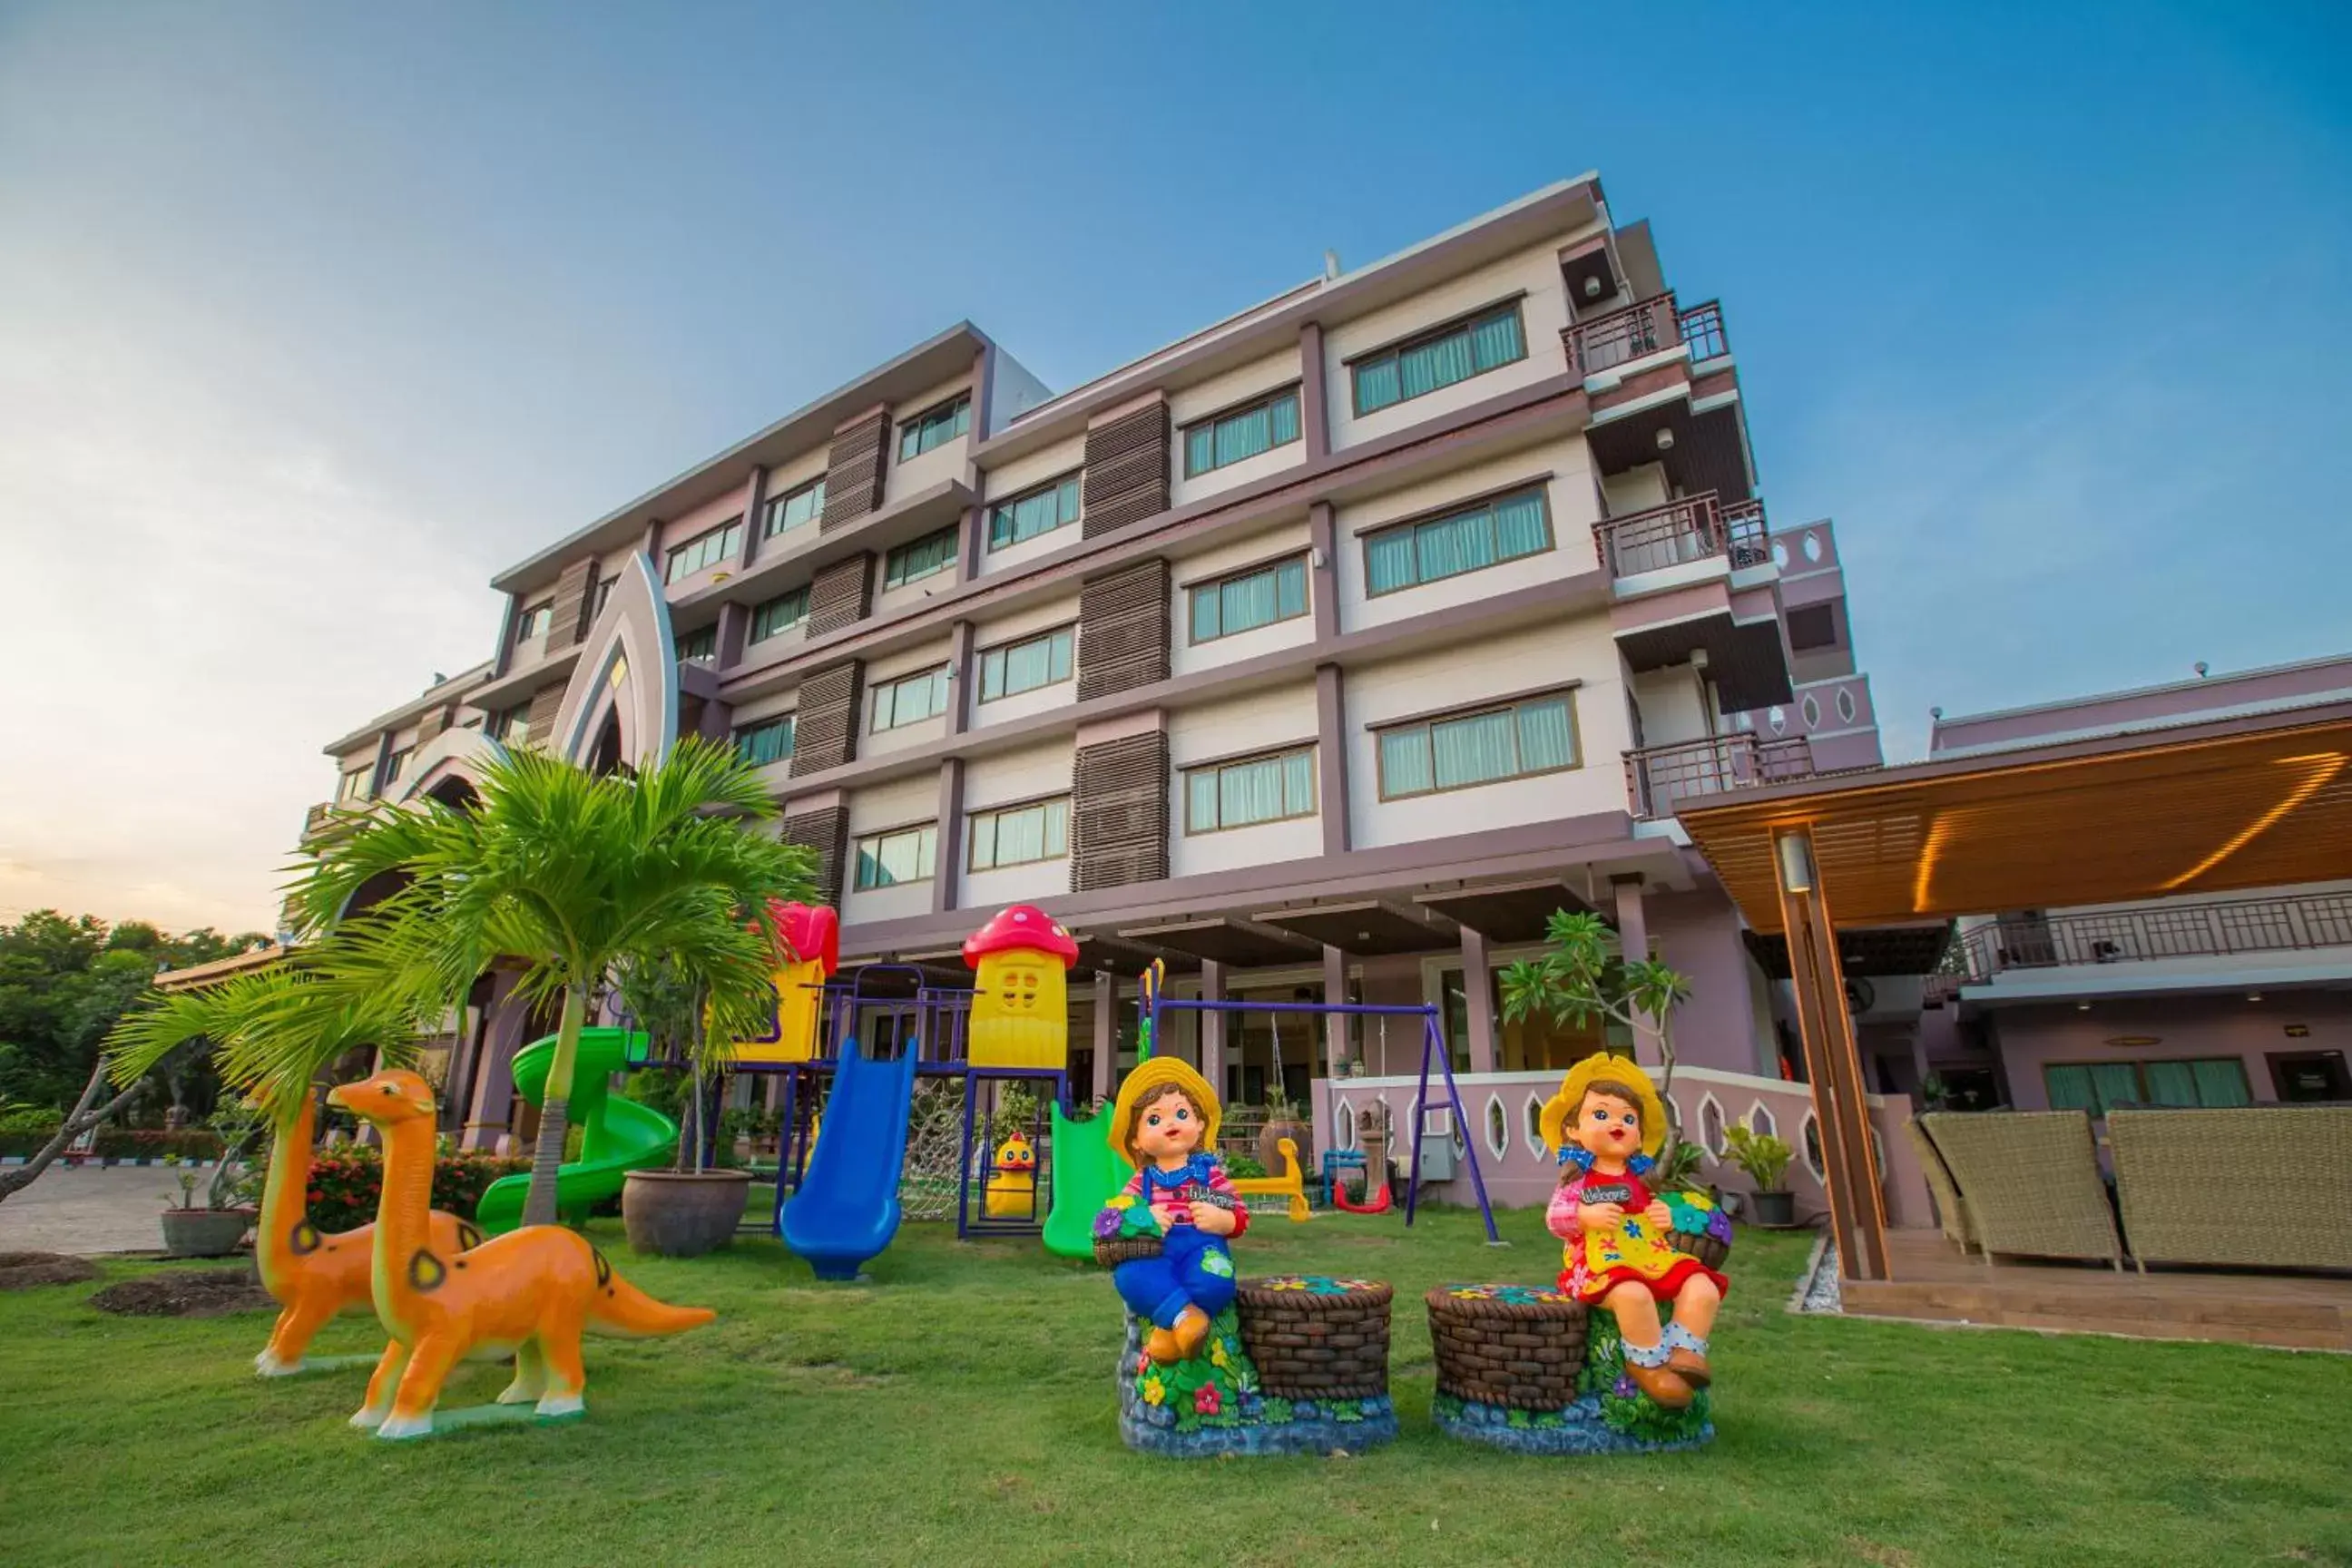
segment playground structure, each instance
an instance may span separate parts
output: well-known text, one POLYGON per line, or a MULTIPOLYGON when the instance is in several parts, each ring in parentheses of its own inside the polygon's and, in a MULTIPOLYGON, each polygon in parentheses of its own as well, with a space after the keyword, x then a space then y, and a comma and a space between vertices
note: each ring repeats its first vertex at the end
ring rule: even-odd
MULTIPOLYGON (((620 1194, 630 1170, 667 1165, 673 1160, 679 1134, 678 1123, 662 1112, 609 1091, 611 1075, 625 1068, 647 1065, 651 1049, 646 1034, 616 1027, 584 1027, 580 1033, 574 1089, 569 1103, 570 1120, 583 1130, 581 1160, 562 1163, 558 1173, 558 1209, 566 1223, 583 1222, 593 1205, 620 1194)), ((498 1236, 520 1226, 530 1181, 527 1173, 500 1178, 485 1191, 475 1218, 484 1234, 498 1236)), ((533 1105, 541 1103, 559 1038, 551 1035, 517 1050, 511 1070, 518 1093, 533 1105)))

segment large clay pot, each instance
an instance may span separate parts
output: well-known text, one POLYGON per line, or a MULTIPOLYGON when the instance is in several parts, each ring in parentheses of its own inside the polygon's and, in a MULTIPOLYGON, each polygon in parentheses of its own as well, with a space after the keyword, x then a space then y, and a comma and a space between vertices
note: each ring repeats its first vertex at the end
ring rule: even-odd
POLYGON ((1289 1138, 1295 1145, 1297 1162, 1303 1174, 1312 1164, 1313 1131, 1311 1123, 1299 1120, 1267 1121, 1258 1136, 1256 1152, 1268 1177, 1280 1177, 1286 1173, 1279 1147, 1280 1140, 1289 1138))
POLYGON ((167 1255, 181 1258, 217 1258, 232 1253, 255 1222, 256 1211, 250 1208, 213 1209, 169 1207, 162 1212, 162 1227, 167 1255))
POLYGON ((740 1170, 717 1170, 696 1173, 641 1169, 628 1173, 622 1196, 622 1210, 627 1239, 635 1249, 661 1256, 684 1258, 701 1255, 730 1241, 747 1207, 751 1172, 740 1170))
POLYGON ((1748 1216, 1754 1224, 1764 1228, 1789 1228, 1795 1225, 1794 1196, 1790 1191, 1761 1192, 1749 1194, 1747 1200, 1748 1216))

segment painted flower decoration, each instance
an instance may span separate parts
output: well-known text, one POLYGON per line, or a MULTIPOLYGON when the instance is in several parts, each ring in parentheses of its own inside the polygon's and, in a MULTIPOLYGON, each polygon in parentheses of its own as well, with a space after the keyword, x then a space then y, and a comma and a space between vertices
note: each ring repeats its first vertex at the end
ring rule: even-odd
POLYGON ((1282 1277, 1266 1281, 1266 1289, 1280 1291, 1305 1291, 1310 1289, 1310 1283, 1307 1279, 1297 1277, 1282 1277))
POLYGON ((1135 1375, 1141 1377, 1149 1373, 1152 1365, 1149 1353, 1139 1353, 1135 1368, 1135 1375))
POLYGON ((1144 1378, 1140 1385, 1140 1391, 1146 1404, 1156 1406, 1161 1405, 1166 1397, 1167 1388, 1162 1379, 1155 1374, 1144 1378))
POLYGON ((1114 1195, 1108 1201, 1106 1207, 1114 1210, 1125 1210, 1133 1206, 1136 1200, 1131 1194, 1121 1193, 1114 1195))
POLYGON ((1196 1391, 1193 1403, 1196 1413, 1202 1415, 1215 1415, 1220 1412, 1222 1404, 1220 1393, 1214 1384, 1204 1384, 1196 1391))
POLYGON ((1621 1228, 1625 1236, 1635 1238, 1643 1237, 1643 1224, 1640 1220, 1628 1218, 1622 1222, 1621 1228))
POLYGON ((1706 1234, 1712 1238, 1727 1243, 1732 1239, 1732 1226, 1728 1215, 1718 1209, 1710 1214, 1706 1222, 1706 1234))
POLYGON ((1620 1373, 1612 1387, 1612 1392, 1617 1398, 1629 1399, 1634 1397, 1638 1391, 1637 1386, 1627 1373, 1620 1373))
POLYGON ((1117 1208, 1107 1207, 1097 1215, 1093 1226, 1093 1234, 1096 1239, 1108 1240, 1115 1238, 1119 1235, 1124 1220, 1123 1213, 1117 1208))
POLYGON ((1230 1363, 1224 1342, 1221 1337, 1212 1342, 1210 1356, 1213 1366, 1221 1369, 1228 1368, 1230 1363))

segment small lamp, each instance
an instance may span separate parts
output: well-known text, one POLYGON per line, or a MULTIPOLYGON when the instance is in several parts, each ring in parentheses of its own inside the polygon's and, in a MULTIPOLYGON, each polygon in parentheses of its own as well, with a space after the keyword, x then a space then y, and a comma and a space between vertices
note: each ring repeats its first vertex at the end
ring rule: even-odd
POLYGON ((1804 893, 1813 890, 1814 869, 1808 842, 1802 835, 1791 833, 1780 836, 1776 840, 1776 851, 1782 886, 1787 892, 1804 893))

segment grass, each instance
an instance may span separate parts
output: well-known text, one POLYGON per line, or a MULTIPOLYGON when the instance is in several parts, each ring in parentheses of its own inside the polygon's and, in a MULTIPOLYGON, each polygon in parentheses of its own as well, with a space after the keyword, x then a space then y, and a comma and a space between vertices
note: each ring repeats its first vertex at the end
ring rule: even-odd
MULTIPOLYGON (((212 1562, 716 1564, 761 1563, 1463 1563, 1993 1564, 2352 1563, 2352 1359, 2222 1347, 1937 1329, 1784 1314, 1804 1239, 1743 1235, 1717 1351, 1719 1441, 1700 1454, 1579 1461, 1514 1458, 1453 1443, 1427 1425, 1432 1376, 1421 1291, 1440 1280, 1550 1276, 1559 1257, 1533 1211, 1501 1215, 1510 1248, 1488 1251, 1473 1215, 1428 1215, 1409 1237, 1394 1216, 1262 1224, 1239 1247, 1244 1272, 1312 1269, 1389 1279, 1398 1289, 1392 1370, 1404 1437, 1365 1458, 1176 1465, 1128 1454, 1117 1436, 1111 1376, 1120 1323, 1107 1279, 1023 1243, 958 1244, 947 1226, 908 1226, 866 1286, 824 1287, 767 1241, 687 1263, 633 1258, 610 1221, 591 1227, 626 1275, 665 1300, 716 1306, 718 1324, 673 1342, 591 1343, 588 1420, 553 1428, 490 1428, 396 1447, 347 1430, 362 1371, 262 1384, 248 1370, 268 1320, 129 1321, 88 1310, 89 1284, 0 1294, 0 1554, 15 1563, 174 1564, 212 1562)), ((506 1375, 487 1364, 460 1371, 444 1404, 486 1402, 506 1375)), ((377 1349, 365 1323, 346 1320, 321 1336, 322 1352, 377 1349)), ((158 1266, 111 1263, 109 1280, 158 1266)))

